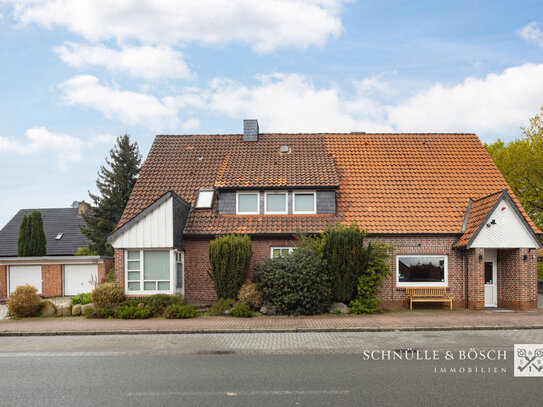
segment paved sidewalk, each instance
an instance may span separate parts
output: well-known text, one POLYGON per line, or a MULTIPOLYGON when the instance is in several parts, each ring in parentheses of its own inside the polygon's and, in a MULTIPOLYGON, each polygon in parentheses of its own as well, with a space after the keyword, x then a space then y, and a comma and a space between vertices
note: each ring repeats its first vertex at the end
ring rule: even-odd
POLYGON ((401 311, 370 315, 347 315, 343 316, 327 315, 300 317, 274 317, 262 316, 250 318, 237 318, 224 316, 216 317, 201 317, 183 320, 171 320, 159 318, 144 320, 118 320, 114 319, 102 320, 87 319, 83 317, 67 317, 37 318, 0 321, 0 335, 26 334, 30 333, 39 334, 100 333, 120 333, 225 332, 280 331, 296 330, 303 331, 349 330, 354 331, 405 330, 492 329, 524 329, 543 328, 543 309, 526 312, 512 312, 497 310, 476 311, 462 310, 447 311, 443 310, 429 310, 401 311))

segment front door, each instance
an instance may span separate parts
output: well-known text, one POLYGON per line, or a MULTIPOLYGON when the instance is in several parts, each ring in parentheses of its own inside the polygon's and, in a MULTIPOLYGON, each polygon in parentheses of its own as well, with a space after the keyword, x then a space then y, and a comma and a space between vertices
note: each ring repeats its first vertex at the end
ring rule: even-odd
POLYGON ((485 290, 485 307, 497 307, 497 279, 496 260, 491 260, 489 261, 485 261, 484 266, 485 290))

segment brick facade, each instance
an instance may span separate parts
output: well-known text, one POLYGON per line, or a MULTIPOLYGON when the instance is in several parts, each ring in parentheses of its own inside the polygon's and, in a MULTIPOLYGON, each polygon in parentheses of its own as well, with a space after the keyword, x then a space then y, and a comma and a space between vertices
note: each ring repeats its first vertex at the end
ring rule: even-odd
POLYGON ((115 249, 114 257, 115 275, 115 282, 119 285, 124 288, 125 286, 125 272, 124 268, 125 263, 124 258, 124 249, 115 249))
POLYGON ((8 296, 7 289, 7 266, 5 265, 0 265, 0 298, 4 298, 8 296))
POLYGON ((63 295, 63 284, 62 277, 63 269, 62 264, 41 264, 42 272, 42 294, 47 297, 54 297, 63 295))
POLYGON ((114 258, 108 258, 103 260, 103 263, 99 263, 98 266, 98 282, 100 283, 107 282, 109 270, 115 267, 115 262, 114 258))
POLYGON ((535 252, 527 249, 509 249, 507 250, 498 250, 498 306, 501 307, 522 310, 537 308, 537 260, 535 252))

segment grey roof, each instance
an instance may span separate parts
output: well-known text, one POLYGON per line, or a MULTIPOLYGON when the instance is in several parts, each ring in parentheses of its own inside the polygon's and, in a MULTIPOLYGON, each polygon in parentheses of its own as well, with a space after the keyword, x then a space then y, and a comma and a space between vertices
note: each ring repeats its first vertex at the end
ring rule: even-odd
POLYGON ((45 209, 25 209, 19 210, 15 216, 8 222, 0 232, 0 257, 17 257, 17 244, 19 233, 20 224, 24 215, 30 214, 35 210, 41 212, 43 220, 45 233, 47 242, 46 251, 47 256, 73 255, 79 247, 86 247, 86 240, 80 231, 79 226, 85 224, 82 218, 78 213, 78 208, 49 208, 45 209), (63 233, 61 240, 54 240, 59 233, 63 233))

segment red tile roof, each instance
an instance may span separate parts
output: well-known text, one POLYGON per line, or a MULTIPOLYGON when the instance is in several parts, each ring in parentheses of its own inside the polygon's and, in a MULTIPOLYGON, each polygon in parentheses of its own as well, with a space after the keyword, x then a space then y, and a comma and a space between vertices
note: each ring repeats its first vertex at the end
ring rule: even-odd
POLYGON ((333 188, 337 186, 337 215, 257 215, 247 216, 219 215, 216 206, 210 210, 197 209, 191 212, 186 230, 190 234, 214 234, 235 232, 254 233, 276 233, 317 232, 338 221, 347 224, 354 222, 373 234, 460 234, 462 224, 469 199, 478 199, 500 190, 507 190, 536 233, 541 233, 529 219, 476 135, 470 134, 357 134, 260 134, 258 142, 243 142, 243 135, 157 136, 119 224, 124 224, 166 192, 172 190, 190 203, 194 203, 198 189, 216 187, 245 188, 260 187, 302 187, 307 186, 333 188), (290 154, 279 153, 280 145, 289 145, 292 149, 290 154))

